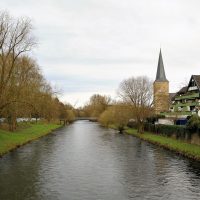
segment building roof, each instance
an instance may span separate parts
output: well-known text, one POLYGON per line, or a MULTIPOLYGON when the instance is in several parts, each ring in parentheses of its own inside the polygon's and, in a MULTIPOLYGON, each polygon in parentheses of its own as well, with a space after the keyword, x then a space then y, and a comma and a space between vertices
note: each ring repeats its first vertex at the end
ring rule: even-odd
POLYGON ((177 93, 169 93, 169 97, 170 101, 173 101, 177 93))
POLYGON ((200 75, 192 75, 192 76, 196 83, 199 89, 200 89, 200 75))
POLYGON ((162 56, 161 49, 160 50, 159 57, 157 69, 156 80, 154 81, 161 82, 167 82, 165 81, 169 82, 168 81, 166 78, 164 67, 162 56))
POLYGON ((187 92, 188 86, 184 86, 186 87, 182 87, 176 94, 183 94, 187 92))
POLYGON ((188 86, 185 86, 181 88, 178 92, 174 93, 174 96, 171 98, 172 102, 175 98, 175 97, 186 93, 188 89, 188 86))
POLYGON ((188 92, 188 88, 190 88, 190 84, 192 79, 194 80, 196 84, 199 91, 200 93, 200 75, 192 75, 188 84, 188 86, 185 86, 180 89, 177 93, 169 93, 170 100, 173 101, 175 100, 175 97, 180 96, 187 93, 188 92))

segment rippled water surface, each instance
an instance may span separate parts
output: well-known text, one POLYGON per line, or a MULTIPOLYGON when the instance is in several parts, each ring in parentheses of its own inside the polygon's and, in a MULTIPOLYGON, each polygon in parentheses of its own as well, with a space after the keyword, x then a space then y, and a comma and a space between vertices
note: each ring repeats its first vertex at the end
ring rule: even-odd
POLYGON ((200 163, 192 161, 176 155, 172 153, 128 135, 122 135, 113 130, 102 128, 98 124, 87 121, 78 121, 73 124, 57 131, 50 135, 26 145, 0 159, 0 200, 85 200, 107 200, 150 199, 154 200, 161 199, 187 200, 192 199, 200 199, 200 163))

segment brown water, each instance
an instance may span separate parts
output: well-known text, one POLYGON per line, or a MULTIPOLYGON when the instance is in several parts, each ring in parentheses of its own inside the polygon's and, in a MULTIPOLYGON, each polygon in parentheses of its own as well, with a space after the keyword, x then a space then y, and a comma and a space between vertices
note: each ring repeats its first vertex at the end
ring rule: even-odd
POLYGON ((170 199, 179 200, 200 199, 200 162, 195 162, 177 155, 168 151, 147 143, 128 135, 122 135, 113 130, 102 128, 98 124, 87 121, 78 121, 69 126, 56 131, 52 134, 39 140, 26 145, 0 159, 0 200, 118 200, 139 199, 137 200, 150 199, 154 200, 161 199, 170 199))

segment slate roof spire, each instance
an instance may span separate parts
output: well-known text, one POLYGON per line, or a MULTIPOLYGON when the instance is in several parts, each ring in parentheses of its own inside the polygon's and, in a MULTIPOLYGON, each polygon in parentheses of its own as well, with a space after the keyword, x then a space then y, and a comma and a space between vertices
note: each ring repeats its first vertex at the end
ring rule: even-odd
POLYGON ((168 82, 168 80, 166 78, 164 66, 163 62, 161 48, 160 50, 159 57, 157 69, 156 80, 154 81, 161 82, 168 82))

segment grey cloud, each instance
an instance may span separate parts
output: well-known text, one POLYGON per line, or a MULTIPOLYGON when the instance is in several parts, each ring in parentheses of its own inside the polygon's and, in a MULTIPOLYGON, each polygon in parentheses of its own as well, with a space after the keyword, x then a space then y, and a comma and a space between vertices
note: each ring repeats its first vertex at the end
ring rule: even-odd
POLYGON ((53 83, 58 82, 63 88, 65 97, 69 92, 73 97, 73 92, 77 94, 79 90, 81 95, 88 90, 95 93, 101 88, 101 92, 107 88, 114 93, 119 82, 125 78, 134 75, 147 75, 154 80, 157 63, 159 48, 162 47, 164 61, 167 77, 170 82, 171 90, 174 91, 179 87, 177 83, 188 77, 192 74, 199 74, 200 58, 199 59, 200 51, 198 47, 200 44, 200 14, 199 10, 200 4, 200 0, 150 0, 127 0, 125 1, 117 0, 43 0, 39 1, 35 0, 0 0, 0 7, 9 11, 15 16, 28 15, 33 21, 35 29, 34 32, 39 41, 39 46, 34 53, 38 60, 46 77, 53 83))

